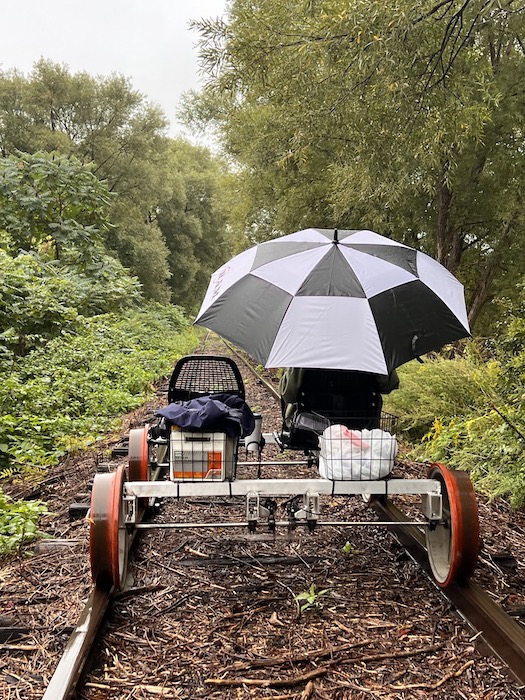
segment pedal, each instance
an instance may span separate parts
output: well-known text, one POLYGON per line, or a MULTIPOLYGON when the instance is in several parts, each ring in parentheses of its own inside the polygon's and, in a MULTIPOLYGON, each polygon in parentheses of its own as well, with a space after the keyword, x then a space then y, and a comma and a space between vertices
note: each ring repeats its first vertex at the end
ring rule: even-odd
POLYGON ((311 493, 309 492, 303 495, 301 506, 297 503, 301 496, 296 497, 290 501, 288 505, 289 525, 289 529, 294 529, 299 524, 305 523, 310 531, 314 531, 320 512, 319 497, 319 493, 311 493))
POLYGON ((275 513, 277 509, 277 505, 274 500, 267 498, 262 505, 258 493, 250 492, 246 498, 246 519, 248 523, 248 528, 251 533, 255 532, 257 525, 260 521, 266 521, 268 525, 268 529, 273 532, 276 526, 275 519, 275 513))

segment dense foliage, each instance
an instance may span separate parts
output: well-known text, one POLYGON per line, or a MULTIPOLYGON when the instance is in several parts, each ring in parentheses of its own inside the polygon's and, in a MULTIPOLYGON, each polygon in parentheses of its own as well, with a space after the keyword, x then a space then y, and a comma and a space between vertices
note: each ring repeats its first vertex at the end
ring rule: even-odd
POLYGON ((514 507, 525 507, 525 324, 521 317, 514 317, 515 308, 506 325, 501 328, 501 343, 488 349, 473 340, 466 343, 462 353, 451 358, 439 357, 427 359, 423 365, 412 363, 399 370, 401 381, 400 389, 388 397, 388 409, 400 417, 400 436, 403 441, 413 445, 413 456, 417 459, 440 461, 454 468, 468 470, 477 490, 491 497, 502 496, 509 499, 514 507))
POLYGON ((0 386, 0 464, 5 475, 18 471, 28 473, 33 469, 55 463, 68 452, 102 437, 105 432, 116 425, 115 420, 125 412, 140 405, 152 389, 154 378, 168 374, 176 359, 194 348, 196 340, 188 330, 188 321, 179 309, 153 304, 141 310, 117 315, 100 315, 89 319, 83 317, 73 332, 64 331, 44 346, 13 362, 3 361, 0 366, 7 377, 0 386))
MULTIPOLYGON (((157 303, 152 302, 141 309, 118 315, 110 314, 78 318, 74 331, 63 330, 56 338, 25 356, 0 359, 0 373, 5 377, 0 386, 0 478, 7 479, 20 476, 37 479, 44 468, 57 463, 61 457, 73 451, 95 445, 111 430, 119 427, 121 415, 142 404, 153 389, 155 379, 169 373, 175 361, 195 347, 196 339, 188 329, 188 320, 177 307, 166 308, 157 303)), ((45 505, 37 501, 12 501, 0 490, 0 556, 15 551, 41 534, 38 529, 39 517, 47 512, 45 505)))
MULTIPOLYGON (((105 247, 139 280, 145 297, 167 303, 171 301, 193 309, 203 297, 210 273, 230 255, 226 245, 226 220, 222 200, 225 191, 222 184, 227 172, 223 162, 206 150, 166 136, 167 120, 159 108, 151 104, 121 76, 93 77, 83 72, 72 74, 67 67, 41 59, 28 76, 15 71, 0 73, 0 162, 12 155, 54 151, 63 155, 59 198, 33 197, 38 188, 30 170, 8 172, 2 191, 7 195, 14 191, 13 206, 19 207, 28 191, 37 223, 47 216, 63 218, 49 245, 55 245, 57 258, 65 253, 61 246, 66 237, 69 245, 81 231, 90 238, 89 228, 76 229, 77 214, 83 215, 85 195, 97 229, 97 224, 92 195, 96 186, 86 173, 77 172, 77 179, 86 179, 86 196, 73 181, 68 181, 67 162, 91 163, 91 173, 104 184, 98 193, 98 206, 104 210, 105 223, 110 225, 104 232, 105 247), (105 211, 108 200, 111 208, 105 211)), ((33 236, 30 226, 19 230, 22 239, 33 236)))
MULTIPOLYGON (((52 153, 18 154, 0 158, 0 376, 0 477, 9 478, 18 475, 38 477, 41 469, 58 462, 66 453, 98 441, 107 431, 118 425, 119 416, 141 404, 152 388, 155 379, 168 373, 176 359, 191 350, 196 342, 186 316, 179 307, 144 301, 140 284, 109 251, 108 238, 113 228, 109 217, 113 198, 106 185, 75 157, 52 153)), ((37 521, 46 508, 39 503, 11 502, 0 490, 0 555, 13 550, 38 535, 37 521)))
POLYGON ((186 114, 191 123, 215 124, 227 151, 240 163, 238 207, 248 238, 261 238, 310 226, 349 228, 371 228, 424 249, 462 279, 467 287, 470 319, 475 322, 485 304, 496 293, 514 295, 514 280, 524 274, 524 225, 521 187, 525 166, 525 154, 522 147, 525 112, 525 95, 520 88, 525 74, 525 10, 514 0, 495 3, 482 0, 458 0, 384 3, 380 0, 314 0, 303 3, 274 0, 232 0, 226 19, 197 21, 203 67, 209 79, 204 93, 187 101, 186 114))
POLYGON ((152 303, 144 305, 139 283, 107 250, 106 238, 111 228, 109 217, 111 198, 107 186, 76 158, 38 152, 0 158, 0 371, 4 379, 0 387, 0 465, 6 474, 52 464, 73 448, 99 436, 117 416, 141 403, 153 380, 168 371, 174 359, 193 345, 193 336, 186 331, 189 322, 179 308, 152 303))
POLYGON ((86 167, 75 158, 41 153, 33 155, 23 154, 0 159, 0 352, 22 355, 66 330, 74 329, 79 316, 110 312, 136 304, 141 296, 138 281, 130 276, 117 259, 107 253, 104 242, 111 225, 109 219, 110 196, 106 186, 86 167))

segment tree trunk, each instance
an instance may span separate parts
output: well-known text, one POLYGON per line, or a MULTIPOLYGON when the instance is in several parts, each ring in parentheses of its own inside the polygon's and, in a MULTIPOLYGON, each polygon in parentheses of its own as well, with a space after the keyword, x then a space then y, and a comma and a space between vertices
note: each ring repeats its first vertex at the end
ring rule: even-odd
POLYGON ((471 329, 472 329, 482 309, 488 298, 491 285, 499 263, 499 255, 496 261, 496 254, 485 268, 471 297, 468 306, 468 319, 471 329))
POLYGON ((452 200, 452 193, 445 181, 445 176, 446 166, 444 166, 437 193, 437 213, 438 215, 436 237, 436 259, 449 270, 449 258, 451 246, 450 215, 452 200))
POLYGON ((476 321, 484 305, 488 299, 493 279, 501 262, 503 256, 503 252, 507 247, 509 243, 512 226, 512 220, 503 224, 503 229, 497 250, 494 250, 488 259, 484 269, 472 294, 468 306, 468 318, 471 329, 476 321))

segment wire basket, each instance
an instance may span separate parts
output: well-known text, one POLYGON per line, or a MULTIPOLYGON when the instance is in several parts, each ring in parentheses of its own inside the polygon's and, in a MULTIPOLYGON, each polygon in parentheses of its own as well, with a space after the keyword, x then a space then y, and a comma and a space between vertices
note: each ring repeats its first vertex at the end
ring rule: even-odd
POLYGON ((342 481, 375 480, 385 478, 391 473, 397 452, 397 442, 395 436, 390 433, 379 428, 367 429, 352 429, 340 424, 330 426, 320 437, 319 472, 323 478, 342 481))
POLYGON ((397 430, 398 420, 399 422, 399 417, 393 414, 386 412, 382 411, 380 419, 380 426, 381 430, 388 432, 391 434, 395 434, 397 430))

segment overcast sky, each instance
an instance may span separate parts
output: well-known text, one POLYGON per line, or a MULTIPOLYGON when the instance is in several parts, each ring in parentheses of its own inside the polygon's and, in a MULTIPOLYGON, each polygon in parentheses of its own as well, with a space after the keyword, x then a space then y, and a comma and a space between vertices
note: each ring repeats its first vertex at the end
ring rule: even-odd
POLYGON ((3 0, 0 16, 1 35, 0 50, 0 69, 5 71, 16 68, 24 73, 30 72, 35 62, 42 58, 66 64, 72 73, 85 71, 94 76, 103 76, 118 73, 130 78, 133 87, 162 108, 171 123, 170 135, 174 136, 181 131, 174 118, 176 106, 182 92, 199 86, 196 43, 199 36, 188 27, 190 19, 215 18, 223 14, 228 0, 3 0))

